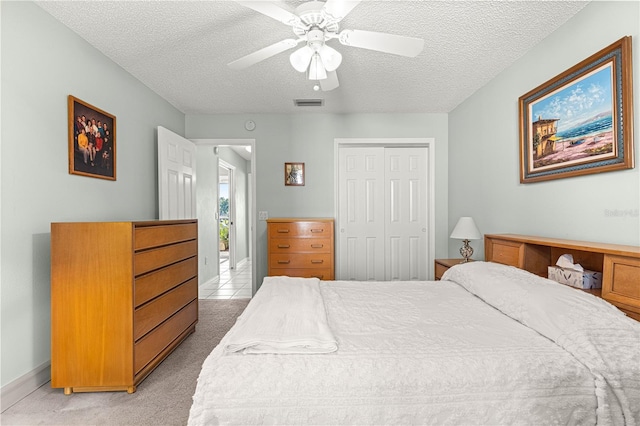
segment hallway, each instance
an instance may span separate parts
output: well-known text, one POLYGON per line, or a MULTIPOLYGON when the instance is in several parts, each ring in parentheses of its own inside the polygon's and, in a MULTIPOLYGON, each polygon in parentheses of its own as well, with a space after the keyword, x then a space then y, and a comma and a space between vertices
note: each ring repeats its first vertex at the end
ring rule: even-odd
POLYGON ((217 282, 213 282, 199 287, 199 299, 240 299, 251 298, 252 293, 251 274, 251 261, 239 262, 235 270, 229 270, 229 265, 228 252, 220 252, 220 276, 217 282))

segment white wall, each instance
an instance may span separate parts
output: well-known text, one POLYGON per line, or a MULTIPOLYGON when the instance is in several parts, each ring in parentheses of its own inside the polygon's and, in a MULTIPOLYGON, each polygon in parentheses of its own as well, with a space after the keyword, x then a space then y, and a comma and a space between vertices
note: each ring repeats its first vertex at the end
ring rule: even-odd
MULTIPOLYGON (((3 386, 48 363, 50 356, 50 223, 60 221, 99 221, 153 219, 158 217, 156 174, 156 127, 160 125, 184 135, 184 115, 31 2, 1 2, 1 85, 1 142, 1 266, 1 382, 3 386), (71 94, 117 117, 117 182, 68 174, 67 96, 71 94)), ((99 256, 100 252, 86 255, 99 256)))
MULTIPOLYGON (((402 138, 435 137, 436 172, 435 217, 436 229, 436 257, 446 257, 448 248, 447 219, 447 167, 448 131, 446 114, 364 114, 342 115, 315 113, 303 113, 295 115, 259 114, 214 115, 186 115, 186 137, 190 139, 223 138, 255 138, 256 184, 256 202, 255 211, 267 211, 270 217, 334 217, 334 138, 402 138), (305 187, 285 187, 283 167, 285 162, 305 162, 305 187), (244 122, 250 119, 256 123, 256 129, 252 132, 244 130, 244 122)), ((257 268, 256 280, 259 285, 266 274, 266 222, 258 221, 255 259, 257 268)))
MULTIPOLYGON (((449 116, 449 233, 460 216, 473 216, 482 233, 514 233, 620 244, 640 245, 640 163, 638 154, 640 150, 639 130, 640 50, 640 3, 636 2, 592 2, 568 22, 540 43, 514 64, 452 111, 449 116), (519 97, 626 35, 633 35, 633 56, 635 151, 635 169, 526 184, 519 184, 519 147, 518 102, 519 97), (628 213, 615 216, 606 213, 615 210, 628 213)), ((483 241, 473 241, 476 259, 484 258, 483 241)), ((461 242, 452 239, 449 252, 452 257, 457 257, 461 242)))
POLYGON ((199 266, 198 277, 199 285, 204 285, 219 275, 218 247, 218 227, 216 216, 218 209, 218 158, 214 153, 214 147, 209 145, 197 146, 197 163, 196 196, 198 224, 198 260, 199 266))

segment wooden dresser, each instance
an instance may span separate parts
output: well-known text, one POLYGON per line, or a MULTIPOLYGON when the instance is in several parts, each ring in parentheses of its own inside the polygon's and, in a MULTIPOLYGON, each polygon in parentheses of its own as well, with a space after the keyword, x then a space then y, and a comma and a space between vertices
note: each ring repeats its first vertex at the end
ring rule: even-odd
POLYGON ((51 223, 51 387, 64 389, 65 394, 76 392, 124 390, 132 394, 140 382, 195 329, 198 318, 198 303, 197 220, 174 221, 69 223, 51 223))
POLYGON ((640 321, 640 247, 549 238, 509 234, 485 235, 485 260, 514 266, 544 277, 548 275, 548 266, 553 266, 562 254, 571 254, 574 259, 574 263, 578 263, 587 269, 603 273, 602 289, 586 290, 606 300, 617 307, 631 317, 640 321))
POLYGON ((334 280, 334 219, 296 218, 273 218, 267 220, 268 262, 268 276, 275 276, 282 275, 300 277, 316 277, 322 280, 334 280))

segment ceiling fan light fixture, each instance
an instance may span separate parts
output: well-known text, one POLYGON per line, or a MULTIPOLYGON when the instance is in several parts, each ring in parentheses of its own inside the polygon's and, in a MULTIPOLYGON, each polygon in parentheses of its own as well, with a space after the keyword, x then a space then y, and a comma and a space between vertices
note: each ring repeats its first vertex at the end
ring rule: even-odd
POLYGON ((297 71, 301 72, 305 72, 309 66, 314 51, 307 46, 303 46, 303 47, 293 52, 290 56, 290 63, 297 71))
POLYGON ((308 78, 310 80, 322 80, 327 78, 327 73, 320 56, 318 53, 314 53, 311 59, 311 62, 309 67, 308 78))
POLYGON ((326 44, 319 50, 319 54, 325 67, 326 71, 331 72, 336 70, 340 66, 342 59, 342 55, 336 50, 326 44))

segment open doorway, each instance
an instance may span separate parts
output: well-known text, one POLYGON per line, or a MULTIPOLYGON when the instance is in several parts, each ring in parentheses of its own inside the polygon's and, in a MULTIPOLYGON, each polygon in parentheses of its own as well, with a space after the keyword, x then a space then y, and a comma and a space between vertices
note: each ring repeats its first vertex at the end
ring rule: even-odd
POLYGON ((206 267, 206 257, 216 261, 211 263, 208 270, 203 269, 200 299, 223 299, 251 297, 255 290, 256 265, 252 260, 252 255, 255 251, 255 215, 253 211, 255 204, 255 165, 253 160, 255 153, 255 139, 197 139, 193 141, 198 147, 199 161, 202 179, 198 179, 199 233, 202 239, 202 249, 198 254, 206 267), (223 202, 220 206, 221 197, 223 202), (221 240, 224 245, 222 249, 221 240))
POLYGON ((236 196, 235 189, 232 185, 233 181, 233 167, 221 160, 218 169, 218 182, 219 206, 218 204, 219 218, 218 228, 219 230, 219 250, 220 274, 227 271, 236 269, 235 255, 235 231, 234 227, 235 217, 235 200, 236 196))

